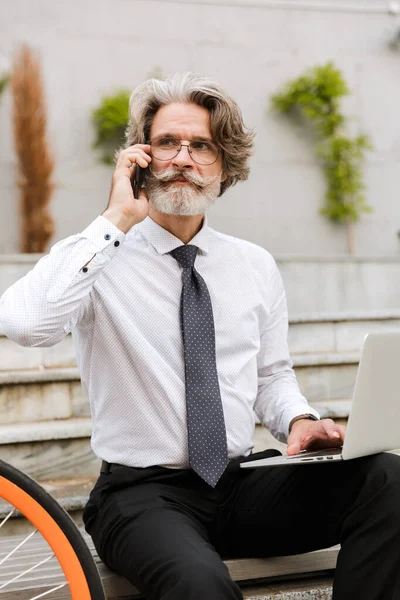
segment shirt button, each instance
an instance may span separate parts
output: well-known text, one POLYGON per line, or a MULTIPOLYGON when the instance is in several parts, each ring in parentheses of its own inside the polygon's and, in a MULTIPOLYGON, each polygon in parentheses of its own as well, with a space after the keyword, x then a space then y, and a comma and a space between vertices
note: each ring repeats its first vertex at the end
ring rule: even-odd
POLYGON ((105 240, 109 240, 111 239, 111 235, 109 234, 105 234, 104 237, 105 240))
POLYGON ((83 273, 85 273, 89 270, 88 269, 87 267, 83 267, 82 269, 83 273))
POLYGON ((118 240, 114 242, 114 246, 117 247, 121 244, 120 243, 118 240))

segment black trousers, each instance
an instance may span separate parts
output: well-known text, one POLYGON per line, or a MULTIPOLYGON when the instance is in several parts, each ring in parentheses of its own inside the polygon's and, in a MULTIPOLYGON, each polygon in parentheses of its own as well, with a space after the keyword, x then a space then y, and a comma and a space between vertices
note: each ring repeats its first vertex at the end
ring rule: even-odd
POLYGON ((174 470, 158 467, 141 469, 113 465, 109 474, 101 474, 91 494, 83 516, 86 527, 103 562, 132 582, 148 600, 236 600, 243 599, 240 589, 231 579, 222 559, 230 557, 266 557, 301 553, 341 544, 334 582, 333 600, 400 600, 400 458, 387 453, 354 460, 324 464, 232 470, 225 473, 214 490, 190 470, 174 470))

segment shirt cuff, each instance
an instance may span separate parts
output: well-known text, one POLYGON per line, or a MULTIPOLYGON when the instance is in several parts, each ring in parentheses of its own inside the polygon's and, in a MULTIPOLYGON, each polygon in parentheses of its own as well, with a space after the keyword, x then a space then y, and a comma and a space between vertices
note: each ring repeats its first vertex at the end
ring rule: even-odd
POLYGON ((292 406, 287 408, 284 412, 282 419, 282 430, 286 438, 286 440, 289 435, 289 426, 292 420, 296 417, 302 415, 311 414, 315 416, 319 421, 320 417, 318 412, 313 408, 309 405, 305 404, 300 404, 302 405, 292 406))
POLYGON ((106 218, 100 215, 81 233, 81 236, 86 238, 90 241, 101 251, 110 246, 111 245, 118 247, 125 239, 125 234, 106 218))

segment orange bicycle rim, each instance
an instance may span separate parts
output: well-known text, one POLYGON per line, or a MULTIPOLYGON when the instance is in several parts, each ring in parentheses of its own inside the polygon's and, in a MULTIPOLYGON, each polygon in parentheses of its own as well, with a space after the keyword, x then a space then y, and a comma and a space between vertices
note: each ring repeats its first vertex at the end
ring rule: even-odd
POLYGON ((0 488, 1 496, 27 518, 42 535, 52 549, 66 577, 73 600, 91 600, 91 596, 87 582, 81 565, 75 552, 63 531, 56 522, 39 503, 23 490, 15 484, 0 475, 0 488))

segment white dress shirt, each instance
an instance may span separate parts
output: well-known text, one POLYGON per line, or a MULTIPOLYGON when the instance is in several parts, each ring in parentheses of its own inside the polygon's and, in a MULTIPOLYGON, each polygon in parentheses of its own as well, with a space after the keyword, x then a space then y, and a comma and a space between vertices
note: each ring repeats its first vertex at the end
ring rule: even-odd
MULTIPOLYGON (((158 465, 174 468, 188 468, 184 357, 180 323, 180 300, 182 284, 182 268, 170 252, 183 243, 148 217, 125 234, 100 215, 80 234, 71 236, 54 245, 49 254, 42 258, 30 272, 7 290, 0 300, 0 321, 5 334, 19 344, 33 347, 52 346, 72 331, 83 388, 90 401, 93 422, 92 447, 96 455, 109 462, 139 467, 158 465)), ((195 267, 205 281, 212 301, 216 338, 216 361, 226 427, 229 458, 249 454, 253 446, 254 412, 278 440, 286 441, 290 421, 300 414, 311 413, 319 417, 299 391, 287 345, 288 316, 284 287, 274 259, 266 250, 250 242, 220 233, 209 227, 205 216, 202 228, 189 243, 199 247, 195 267)))

